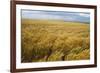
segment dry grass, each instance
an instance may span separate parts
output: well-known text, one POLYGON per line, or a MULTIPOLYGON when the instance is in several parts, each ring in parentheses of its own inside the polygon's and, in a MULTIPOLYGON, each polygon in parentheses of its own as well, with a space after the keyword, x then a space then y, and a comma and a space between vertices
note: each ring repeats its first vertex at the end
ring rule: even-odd
POLYGON ((89 24, 73 22, 56 21, 46 20, 34 20, 22 19, 21 33, 21 37, 22 45, 21 43, 22 51, 22 57, 21 55, 22 62, 36 62, 53 61, 57 61, 74 60, 80 60, 89 59, 90 57, 90 51, 89 53, 90 45, 90 34, 89 24))

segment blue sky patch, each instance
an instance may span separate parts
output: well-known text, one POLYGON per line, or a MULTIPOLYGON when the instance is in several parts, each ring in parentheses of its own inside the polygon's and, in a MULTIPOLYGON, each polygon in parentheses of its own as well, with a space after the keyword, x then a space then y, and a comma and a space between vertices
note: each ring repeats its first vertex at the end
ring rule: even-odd
POLYGON ((38 10, 22 10, 21 12, 22 18, 31 19, 37 19, 42 20, 40 19, 47 20, 61 20, 66 21, 79 22, 90 23, 90 13, 88 12, 74 12, 60 11, 52 11, 38 10))

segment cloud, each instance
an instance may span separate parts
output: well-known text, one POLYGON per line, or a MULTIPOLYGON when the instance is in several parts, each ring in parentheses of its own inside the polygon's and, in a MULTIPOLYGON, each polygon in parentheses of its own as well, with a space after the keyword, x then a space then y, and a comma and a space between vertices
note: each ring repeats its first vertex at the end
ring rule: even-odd
POLYGON ((90 17, 90 14, 84 13, 79 13, 80 16, 86 17, 90 17))
POLYGON ((35 19, 41 19, 54 20, 58 20, 71 21, 85 22, 89 22, 90 18, 90 14, 88 13, 84 13, 80 12, 82 13, 78 12, 71 12, 57 11, 45 11, 41 10, 43 11, 37 10, 22 10, 22 18, 35 19))

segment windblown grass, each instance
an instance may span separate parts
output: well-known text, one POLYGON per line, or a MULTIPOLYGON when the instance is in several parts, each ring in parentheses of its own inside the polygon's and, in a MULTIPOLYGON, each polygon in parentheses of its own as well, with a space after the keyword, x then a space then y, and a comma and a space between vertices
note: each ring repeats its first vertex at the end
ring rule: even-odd
POLYGON ((21 32, 21 49, 22 47, 21 54, 21 61, 24 62, 37 62, 54 61, 59 61, 76 60, 85 60, 90 58, 90 33, 89 35, 90 31, 89 24, 84 23, 72 22, 57 21, 51 20, 36 20, 22 19, 21 32))

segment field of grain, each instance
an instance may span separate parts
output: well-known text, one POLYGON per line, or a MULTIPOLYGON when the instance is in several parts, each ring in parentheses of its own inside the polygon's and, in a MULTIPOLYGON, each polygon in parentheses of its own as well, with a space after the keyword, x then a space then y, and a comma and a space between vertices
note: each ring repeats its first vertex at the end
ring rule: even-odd
POLYGON ((21 62, 27 63, 25 62, 38 62, 55 61, 62 61, 79 60, 83 60, 90 59, 90 25, 85 23, 71 22, 58 21, 50 20, 36 20, 22 19, 21 30, 21 62))

